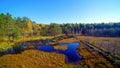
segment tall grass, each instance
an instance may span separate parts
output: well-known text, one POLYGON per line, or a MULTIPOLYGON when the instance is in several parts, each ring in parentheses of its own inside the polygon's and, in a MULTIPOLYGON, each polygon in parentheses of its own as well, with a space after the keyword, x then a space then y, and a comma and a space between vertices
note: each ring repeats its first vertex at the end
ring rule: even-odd
POLYGON ((8 43, 0 44, 0 52, 6 51, 7 49, 11 48, 14 44, 15 43, 6 42, 8 43))

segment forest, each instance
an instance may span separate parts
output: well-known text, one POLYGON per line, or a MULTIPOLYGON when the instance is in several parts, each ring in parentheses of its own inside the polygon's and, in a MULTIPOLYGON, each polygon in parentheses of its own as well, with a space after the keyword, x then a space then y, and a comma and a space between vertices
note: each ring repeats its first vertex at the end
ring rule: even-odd
POLYGON ((41 35, 42 36, 53 36, 61 34, 67 34, 65 35, 72 34, 83 35, 87 36, 91 36, 106 37, 120 37, 120 22, 103 23, 97 23, 89 24, 81 23, 77 24, 79 23, 73 24, 74 23, 59 24, 55 23, 47 24, 38 24, 35 22, 31 20, 27 17, 11 17, 13 16, 9 13, 5 14, 1 13, 0 16, 0 38, 1 36, 0 41, 1 41, 7 38, 11 37, 15 39, 21 38, 22 37, 37 36, 41 35))

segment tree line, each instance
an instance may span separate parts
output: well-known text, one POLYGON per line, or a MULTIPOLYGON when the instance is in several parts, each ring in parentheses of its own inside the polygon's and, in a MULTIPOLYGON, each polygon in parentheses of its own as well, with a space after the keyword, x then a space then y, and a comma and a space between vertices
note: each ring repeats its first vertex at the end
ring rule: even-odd
POLYGON ((65 34, 77 34, 89 36, 96 36, 111 37, 120 37, 120 22, 116 22, 112 23, 101 23, 87 24, 83 24, 85 23, 81 24, 82 23, 79 24, 75 23, 77 24, 69 24, 71 23, 65 24, 61 24, 62 32, 65 34))
POLYGON ((62 33, 62 31, 60 25, 53 23, 52 23, 49 25, 42 24, 38 24, 34 21, 31 20, 27 17, 15 17, 14 19, 10 13, 6 13, 6 14, 1 13, 0 16, 0 41, 3 41, 5 39, 10 39, 10 38, 14 39, 18 39, 22 37, 40 36, 40 35, 45 36, 54 36, 62 33))
POLYGON ((38 24, 35 22, 31 20, 27 17, 17 17, 13 18, 11 14, 7 13, 5 14, 1 13, 0 16, 0 40, 4 40, 3 39, 11 37, 11 36, 15 38, 16 39, 23 37, 36 36, 41 36, 39 35, 46 36, 53 36, 61 34, 67 34, 65 35, 72 34, 84 35, 93 36, 97 36, 112 37, 120 37, 120 22, 108 23, 102 23, 86 24, 82 23, 76 24, 78 23, 74 24, 76 23, 72 24, 74 23, 60 24, 55 23, 47 24, 38 24))

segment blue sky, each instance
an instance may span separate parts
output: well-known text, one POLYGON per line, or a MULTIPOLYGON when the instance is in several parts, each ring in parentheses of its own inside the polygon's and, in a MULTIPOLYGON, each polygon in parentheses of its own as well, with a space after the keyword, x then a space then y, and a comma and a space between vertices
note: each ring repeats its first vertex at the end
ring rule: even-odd
POLYGON ((5 13, 9 12, 13 17, 17 17, 19 16, 21 17, 26 16, 30 18, 32 20, 37 22, 38 23, 43 23, 47 24, 52 22, 61 23, 92 23, 109 22, 120 22, 120 0, 0 0, 0 13, 5 13))

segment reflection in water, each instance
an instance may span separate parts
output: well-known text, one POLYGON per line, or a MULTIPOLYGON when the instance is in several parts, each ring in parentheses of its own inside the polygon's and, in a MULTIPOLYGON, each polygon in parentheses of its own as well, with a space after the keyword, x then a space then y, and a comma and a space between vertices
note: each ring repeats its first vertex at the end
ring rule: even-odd
POLYGON ((14 54, 15 52, 13 48, 12 48, 8 50, 4 53, 9 54, 14 54))
POLYGON ((19 46, 17 46, 7 50, 6 52, 5 50, 5 54, 10 54, 21 53, 23 50, 24 52, 24 45, 22 44, 19 46))
POLYGON ((24 44, 22 44, 20 48, 21 48, 22 51, 24 51, 24 44))
POLYGON ((68 49, 66 50, 56 50, 51 46, 50 45, 44 46, 40 46, 38 49, 42 51, 49 52, 54 52, 58 53, 63 54, 66 56, 66 62, 69 63, 79 63, 81 59, 81 58, 77 52, 76 48, 77 49, 79 45, 79 43, 75 42, 74 43, 66 44, 59 44, 59 46, 68 46, 68 49))

